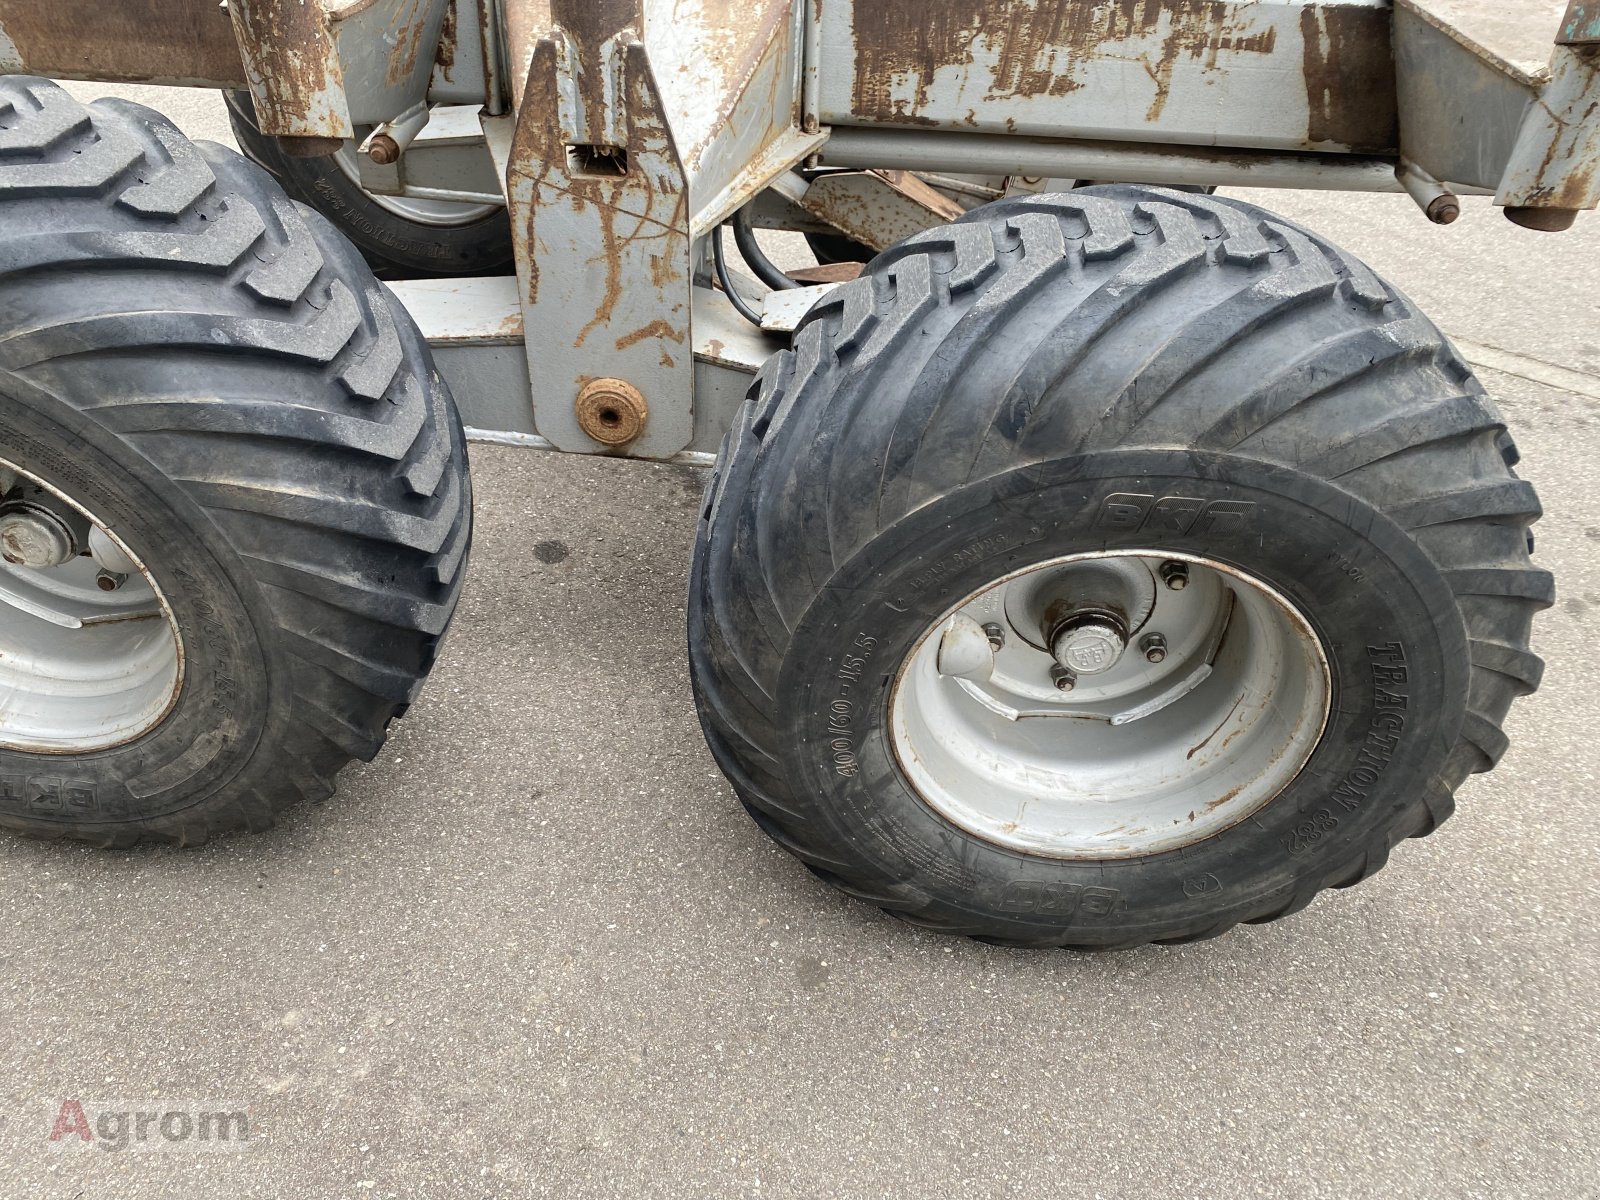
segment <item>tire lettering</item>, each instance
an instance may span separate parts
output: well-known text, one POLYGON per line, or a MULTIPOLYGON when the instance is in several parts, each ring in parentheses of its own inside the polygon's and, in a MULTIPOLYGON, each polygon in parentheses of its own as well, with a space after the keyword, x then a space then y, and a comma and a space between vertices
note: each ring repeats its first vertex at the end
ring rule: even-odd
POLYGON ((320 209, 394 250, 442 259, 447 256, 446 248, 436 243, 417 242, 408 238, 398 237, 391 231, 377 224, 361 210, 349 204, 327 180, 319 178, 311 185, 318 194, 320 209))
POLYGON ((1117 889, 1071 884, 1014 881, 1006 885, 999 898, 998 907, 1004 910, 1054 916, 1069 916, 1079 913, 1090 916, 1108 916, 1118 911, 1120 894, 1117 889))
POLYGON ((1282 844, 1290 855, 1299 855, 1307 852, 1319 843, 1339 825, 1339 820, 1329 808, 1322 808, 1313 813, 1283 836, 1282 844))
POLYGON ((1344 811, 1355 811, 1364 803, 1399 748, 1407 717, 1409 670, 1403 645, 1398 640, 1367 647, 1370 676, 1373 684, 1374 708, 1365 736, 1357 751, 1355 760, 1329 796, 1344 811))
MULTIPOLYGON (((920 572, 907 582, 907 594, 914 595, 927 591, 956 569, 986 557, 995 551, 1012 543, 1014 539, 1004 534, 993 534, 969 544, 945 557, 931 567, 920 572)), ((903 611, 911 604, 903 593, 890 603, 896 611, 903 611)))
POLYGON ((1364 572, 1346 557, 1336 551, 1332 551, 1327 556, 1327 560, 1334 563, 1339 571, 1355 582, 1362 582, 1365 578, 1364 572))
POLYGON ((1143 532, 1176 536, 1213 534, 1252 523, 1257 505, 1250 501, 1205 500, 1180 496, 1157 497, 1150 494, 1118 493, 1107 497, 1102 503, 1094 523, 1095 528, 1125 532, 1143 532))
POLYGON ((57 776, 27 776, 19 774, 0 775, 0 803, 14 810, 42 816, 111 817, 126 815, 121 805, 101 802, 93 782, 57 776))
POLYGON ((855 686, 863 676, 877 644, 877 639, 864 633, 857 633, 839 660, 840 664, 835 673, 836 697, 829 702, 826 715, 827 738, 823 747, 827 752, 824 761, 838 776, 854 778, 859 772, 853 723, 856 705, 849 697, 855 686))

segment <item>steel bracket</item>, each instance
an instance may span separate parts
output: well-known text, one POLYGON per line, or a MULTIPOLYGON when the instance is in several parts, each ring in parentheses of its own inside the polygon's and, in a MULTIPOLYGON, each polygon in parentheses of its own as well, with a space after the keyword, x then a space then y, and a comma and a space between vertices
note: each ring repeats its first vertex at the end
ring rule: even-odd
POLYGON ((536 431, 562 450, 665 458, 686 446, 693 435, 694 374, 691 334, 691 250, 687 180, 636 20, 627 3, 560 0, 553 7, 554 27, 534 44, 509 154, 506 178, 526 329, 538 331, 527 345, 536 431), (637 438, 620 448, 593 440, 580 425, 575 404, 584 385, 601 378, 624 382, 642 394, 651 413, 637 438))

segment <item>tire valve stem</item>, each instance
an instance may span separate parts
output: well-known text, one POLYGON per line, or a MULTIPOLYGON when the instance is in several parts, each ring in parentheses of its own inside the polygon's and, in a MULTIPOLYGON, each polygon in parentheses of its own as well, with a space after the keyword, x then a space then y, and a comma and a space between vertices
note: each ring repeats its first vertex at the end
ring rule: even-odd
POLYGON ((122 587, 128 578, 126 574, 119 573, 101 569, 96 578, 96 584, 100 591, 110 592, 118 590, 122 587))
POLYGON ((1053 683, 1057 690, 1064 692, 1070 692, 1075 688, 1077 679, 1076 674, 1068 669, 1058 665, 1051 668, 1051 676, 1053 683))
POLYGON ((1159 633, 1151 633, 1144 636, 1140 642, 1140 648, 1149 663, 1158 664, 1164 661, 1167 655, 1167 648, 1166 641, 1163 635, 1159 633))
POLYGON ((997 652, 1002 648, 1005 642, 1005 635, 1003 627, 995 622, 989 622, 982 626, 983 631, 987 638, 992 651, 997 652))
POLYGON ((1182 590, 1187 587, 1189 580, 1188 567, 1186 563, 1174 560, 1165 562, 1160 569, 1160 575, 1167 588, 1175 591, 1182 590))

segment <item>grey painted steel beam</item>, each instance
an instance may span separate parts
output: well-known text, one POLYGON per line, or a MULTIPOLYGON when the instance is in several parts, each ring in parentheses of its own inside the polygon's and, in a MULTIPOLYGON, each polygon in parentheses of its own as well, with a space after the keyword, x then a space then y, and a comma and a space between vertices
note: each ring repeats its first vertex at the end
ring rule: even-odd
POLYGON ((836 127, 818 155, 824 166, 1031 176, 1160 184, 1199 184, 1367 191, 1399 191, 1393 159, 1352 155, 1209 150, 1197 147, 1004 137, 934 131, 836 127))
MULTIPOLYGON (((539 431, 529 371, 520 290, 511 276, 459 279, 402 281, 389 285, 418 325, 432 349, 438 369, 450 387, 472 439, 546 450, 563 448, 539 431)), ((686 447, 662 453, 631 456, 708 466, 762 362, 787 344, 788 338, 761 333, 740 317, 720 292, 697 286, 693 291, 695 342, 693 348, 694 429, 686 447)))

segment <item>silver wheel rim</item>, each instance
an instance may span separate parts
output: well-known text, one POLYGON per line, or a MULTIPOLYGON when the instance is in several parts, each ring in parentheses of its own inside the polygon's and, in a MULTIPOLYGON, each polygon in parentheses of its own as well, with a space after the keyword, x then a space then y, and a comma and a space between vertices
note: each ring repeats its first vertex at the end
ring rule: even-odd
POLYGON ((360 178, 357 156, 359 152, 355 141, 347 141, 333 159, 341 172, 370 199, 381 208, 395 216, 412 223, 439 228, 452 228, 470 224, 504 207, 493 203, 472 204, 464 202, 379 194, 364 188, 360 178))
POLYGON ((1050 858, 1118 860, 1191 846, 1253 816, 1281 792, 1303 768, 1326 727, 1331 697, 1330 672, 1322 643, 1302 613, 1273 588, 1234 567, 1202 557, 1145 551, 1109 551, 1062 557, 1018 571, 970 595, 925 631, 903 663, 890 694, 891 741, 900 769, 925 803, 955 825, 1000 846, 1050 858))
POLYGON ((36 476, 0 458, 0 497, 18 481, 47 493, 57 511, 74 513, 91 530, 92 554, 77 554, 60 565, 41 570, 0 559, 0 748, 46 754, 83 753, 107 749, 135 740, 161 723, 178 700, 183 672, 183 645, 169 603, 149 571, 117 535, 82 504, 36 476), (115 590, 103 590, 100 578, 105 572, 123 580, 115 590))

